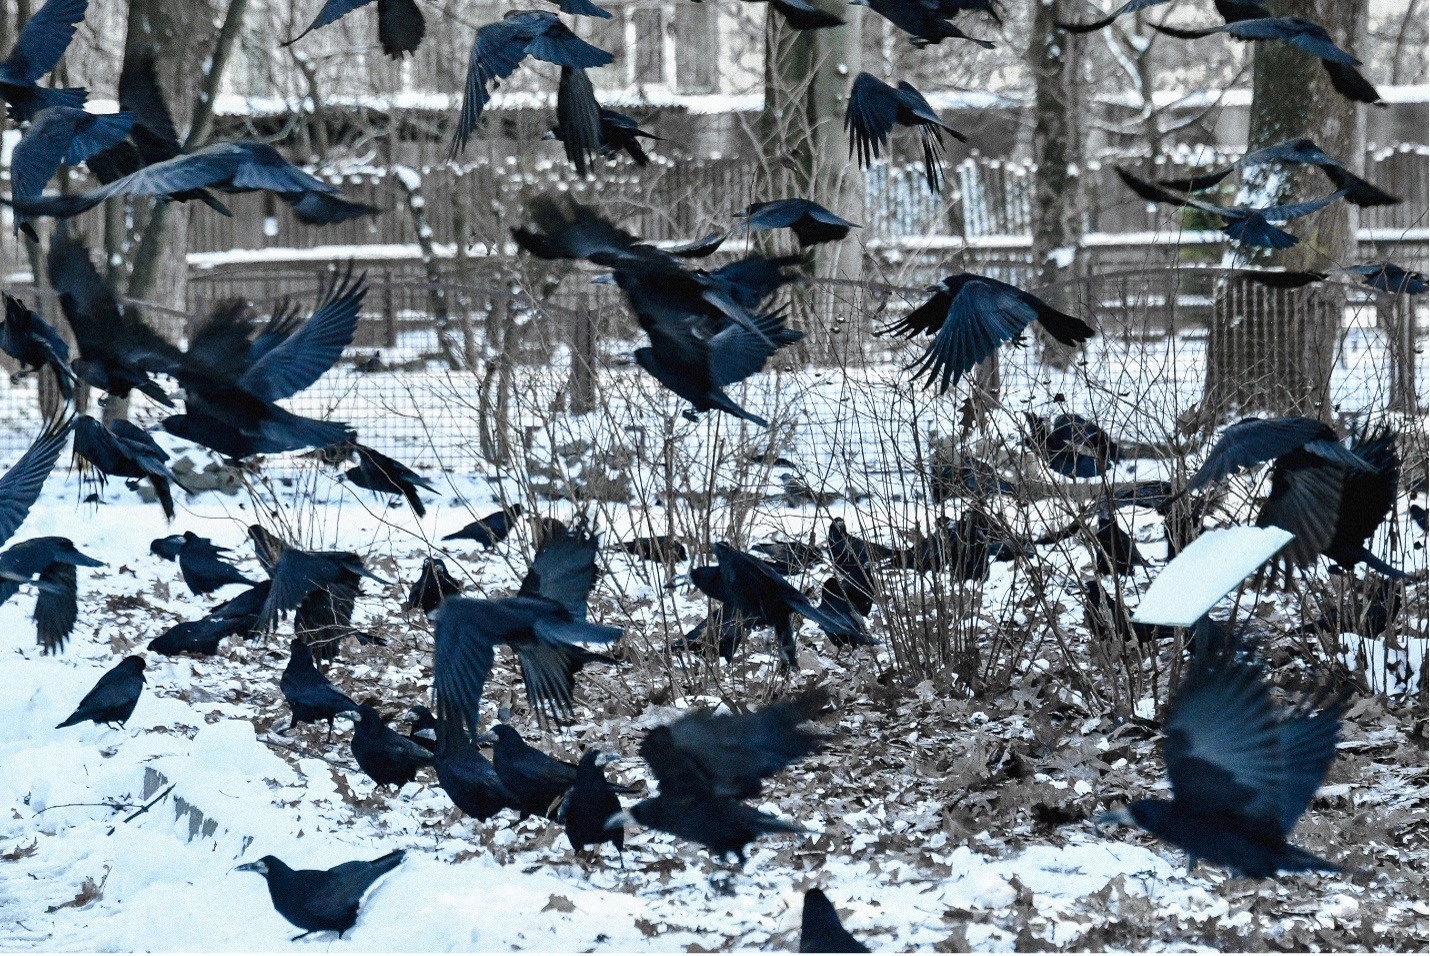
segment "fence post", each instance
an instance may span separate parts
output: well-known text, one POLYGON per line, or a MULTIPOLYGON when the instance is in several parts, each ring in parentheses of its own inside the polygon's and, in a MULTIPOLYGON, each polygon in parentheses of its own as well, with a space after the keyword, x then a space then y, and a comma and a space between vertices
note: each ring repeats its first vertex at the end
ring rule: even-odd
POLYGON ((573 319, 570 385, 571 407, 573 413, 583 414, 595 409, 595 347, 597 311, 591 307, 588 297, 584 294, 579 297, 573 319))
POLYGON ((391 349, 396 347, 398 343, 396 313, 394 299, 394 283, 392 269, 387 269, 384 274, 383 317, 385 334, 384 339, 385 347, 391 349))

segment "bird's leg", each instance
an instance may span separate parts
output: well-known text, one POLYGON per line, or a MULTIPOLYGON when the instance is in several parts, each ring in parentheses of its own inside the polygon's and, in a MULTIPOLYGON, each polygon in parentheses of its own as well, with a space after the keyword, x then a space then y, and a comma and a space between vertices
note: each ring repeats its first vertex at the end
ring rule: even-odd
POLYGON ((314 931, 310 930, 290 938, 290 942, 294 942, 304 938, 309 935, 314 931))

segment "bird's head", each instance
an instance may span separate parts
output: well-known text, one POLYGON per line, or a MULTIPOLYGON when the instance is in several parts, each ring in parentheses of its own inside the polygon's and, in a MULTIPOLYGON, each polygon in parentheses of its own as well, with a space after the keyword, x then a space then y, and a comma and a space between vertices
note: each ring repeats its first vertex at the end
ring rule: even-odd
POLYGON ((266 856, 255 861, 237 866, 235 871, 249 872, 253 872, 265 877, 269 875, 271 862, 275 862, 275 858, 271 856, 266 856))

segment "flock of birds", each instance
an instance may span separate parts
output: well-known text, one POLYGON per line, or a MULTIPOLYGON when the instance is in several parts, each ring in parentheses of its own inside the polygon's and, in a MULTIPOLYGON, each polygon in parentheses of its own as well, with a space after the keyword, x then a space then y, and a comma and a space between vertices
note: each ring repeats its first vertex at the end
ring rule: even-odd
MULTIPOLYGON (((337 274, 308 318, 286 306, 262 323, 244 303, 225 303, 195 327, 184 350, 164 340, 114 294, 65 220, 112 197, 145 196, 227 209, 213 193, 276 192, 307 222, 324 224, 371 212, 255 141, 183 144, 157 86, 153 57, 141 52, 124 63, 114 115, 85 112, 86 90, 41 87, 84 17, 87 0, 50 0, 33 15, 0 71, 0 96, 25 132, 14 150, 10 198, 17 229, 36 241, 35 218, 55 217, 46 270, 79 354, 34 309, 7 294, 0 346, 27 370, 50 369, 68 405, 0 481, 0 545, 16 534, 67 443, 91 480, 149 481, 167 518, 175 517, 168 453, 141 427, 68 411, 76 381, 117 400, 137 392, 174 411, 160 427, 237 463, 308 448, 356 487, 405 499, 419 517, 430 485, 413 470, 361 443, 353 426, 295 415, 277 404, 317 382, 351 341, 365 294, 363 278, 337 274), (44 194, 59 166, 85 164, 100 186, 86 193, 44 194)), ((254 581, 224 558, 230 550, 189 531, 152 542, 196 596, 239 585, 243 593, 151 640, 149 653, 213 655, 225 639, 258 639, 294 616, 290 658, 278 681, 294 727, 351 718, 353 759, 379 785, 403 785, 429 766, 456 807, 482 821, 508 809, 560 820, 575 850, 623 844, 627 824, 659 829, 741 863, 752 840, 802 828, 752 807, 769 777, 820 749, 826 738, 809 727, 827 708, 819 687, 748 713, 693 712, 647 733, 639 750, 659 784, 658 794, 626 804, 603 768, 612 756, 588 748, 577 765, 549 757, 504 723, 483 732, 479 710, 498 644, 513 651, 532 710, 544 724, 572 717, 578 673, 618 659, 588 648, 611 646, 623 629, 589 619, 599 545, 592 528, 544 519, 534 561, 515 595, 470 598, 439 557, 429 557, 408 598, 435 621, 431 704, 408 709, 409 734, 394 731, 375 707, 355 702, 322 671, 346 639, 378 641, 351 626, 363 578, 377 579, 355 552, 305 550, 254 524, 249 538, 268 580, 254 581)), ((1183 489, 1159 480, 1116 491, 1067 529, 1024 541, 975 507, 904 549, 857 538, 836 518, 825 551, 800 542, 767 542, 749 551, 714 542, 715 565, 691 567, 689 579, 720 608, 675 645, 732 657, 751 631, 772 628, 782 669, 798 669, 796 615, 814 622, 839 648, 877 644, 864 624, 892 570, 982 580, 991 566, 1090 528, 1100 574, 1146 564, 1117 518, 1123 508, 1155 508, 1166 517, 1171 552, 1198 533, 1213 484, 1271 461, 1271 486, 1256 521, 1293 532, 1284 563, 1306 569, 1324 555, 1349 574, 1360 563, 1387 577, 1403 575, 1366 548, 1400 493, 1397 435, 1388 425, 1358 427, 1347 443, 1322 421, 1246 418, 1227 428, 1183 489), (826 561, 832 570, 816 603, 786 578, 826 561)), ((1192 666, 1169 711, 1163 752, 1172 799, 1138 801, 1098 820, 1136 825, 1199 858, 1252 877, 1335 866, 1287 842, 1331 763, 1347 693, 1329 688, 1278 708, 1249 640, 1206 619, 1194 629, 1192 666)), ((586 260, 621 290, 649 340, 634 359, 696 413, 715 411, 765 425, 725 390, 759 373, 776 350, 801 339, 772 304, 803 258, 752 255, 710 270, 691 263, 718 250, 730 230, 681 246, 658 249, 572 199, 536 199, 514 242, 539 260, 586 260)), ((1342 199, 1365 206, 1399 201, 1299 138, 1200 176, 1151 183, 1124 169, 1122 178, 1140 197, 1218 215, 1233 242, 1282 249, 1298 240, 1274 226, 1342 199), (1223 207, 1195 197, 1239 169, 1266 163, 1317 165, 1336 189, 1315 201, 1267 208, 1223 207)), ((528 56, 561 66, 554 136, 578 170, 620 150, 643 162, 636 121, 598 106, 586 70, 612 62, 550 12, 516 11, 478 30, 452 153, 463 150, 496 86, 528 56)), ((1073 347, 1095 335, 1093 326, 1010 284, 968 272, 944 279, 925 302, 885 332, 933 339, 911 369, 941 393, 1035 322, 1053 339, 1073 347)), ((367 887, 403 860, 401 851, 320 871, 294 870, 272 855, 240 867, 265 876, 276 910, 305 932, 350 930, 367 887)), ((38 645, 59 654, 78 619, 78 568, 99 565, 65 537, 23 539, 0 553, 0 604, 32 584, 38 645)), ((940 190, 943 133, 962 139, 907 81, 893 87, 866 72, 853 79, 846 120, 852 154, 865 166, 879 157, 896 125, 919 130, 929 189, 940 190)), ((1164 32, 1189 39, 1220 32, 1251 42, 1280 41, 1320 59, 1343 96, 1374 103, 1376 93, 1316 23, 1271 15, 1255 0, 1215 0, 1225 26, 1164 32)), ((1028 440, 1051 469, 1071 478, 1099 477, 1121 457, 1117 441, 1093 420, 1070 413, 1028 420, 1028 440)), ((1000 15, 991 0, 858 0, 891 21, 921 47, 970 37, 950 21, 960 14, 1000 15)), ((803 198, 756 203, 737 215, 745 230, 791 229, 801 247, 843 240, 857 225, 803 198)), ((59 725, 127 722, 145 686, 143 655, 118 661, 59 725)), ((864 951, 817 888, 804 898, 802 951, 864 951)), ((966 457, 934 476, 945 498, 963 491, 986 506, 1016 490, 990 464, 966 457)), ((426 30, 414 0, 378 0, 379 41, 391 57, 413 52, 426 30)), ((1097 577, 1085 585, 1091 631, 1156 644, 1164 630, 1131 626, 1097 577)), ((1348 268, 1381 294, 1425 294, 1426 278, 1386 262, 1348 268)), ((515 503, 446 537, 497 548, 523 516, 515 503)), ((769 0, 794 29, 823 29, 843 21, 800 0, 769 0)), ((660 536, 623 543, 633 556, 672 563, 689 560, 684 543, 660 536)), ((1279 287, 1328 279, 1328 274, 1247 268, 1237 272, 1279 287)), ((327 0, 309 30, 334 22, 367 0, 327 0)), ((1101 20, 1064 28, 1090 31, 1162 0, 1133 0, 1101 20)), ((565 15, 609 17, 587 0, 558 0, 565 15)))

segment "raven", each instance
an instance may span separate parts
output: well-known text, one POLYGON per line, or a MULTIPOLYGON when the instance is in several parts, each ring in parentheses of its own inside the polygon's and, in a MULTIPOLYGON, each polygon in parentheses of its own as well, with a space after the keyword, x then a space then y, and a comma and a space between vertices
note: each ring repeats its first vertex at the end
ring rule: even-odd
POLYGON ((88 0, 48 0, 45 4, 26 21, 8 58, 0 63, 0 97, 5 100, 10 118, 17 123, 32 119, 42 108, 59 106, 79 109, 84 105, 87 93, 83 88, 46 88, 38 85, 38 80, 55 68, 73 38, 77 26, 85 17, 88 0))
MULTIPOLYGON (((426 33, 425 20, 415 0, 377 0, 378 38, 387 57, 399 60, 416 51, 426 33)), ((310 25, 295 37, 279 45, 286 47, 295 43, 314 30, 329 25, 372 0, 325 0, 324 4, 310 25)))
POLYGON ((880 155, 894 126, 898 125, 918 128, 923 148, 925 178, 931 193, 941 193, 943 143, 942 132, 947 132, 961 142, 967 142, 966 137, 943 122, 920 92, 905 80, 895 89, 866 72, 861 72, 852 85, 843 125, 850 139, 850 156, 857 155, 860 167, 867 168, 880 155))
POLYGON ((124 725, 133 713, 145 682, 144 674, 145 662, 140 656, 129 656, 102 675, 93 688, 84 696, 74 712, 55 728, 60 729, 88 720, 96 724, 103 723, 124 725))
POLYGON ((53 370, 63 397, 67 400, 72 399, 75 374, 69 363, 69 348, 57 331, 15 297, 4 294, 5 316, 0 328, 0 349, 17 361, 23 370, 38 370, 45 366, 53 370))
POLYGON ((325 870, 293 870, 277 857, 267 855, 256 861, 238 866, 236 870, 257 873, 265 878, 274 907, 287 921, 305 931, 292 939, 296 940, 315 932, 334 930, 340 937, 356 924, 359 904, 371 885, 402 862, 405 851, 397 850, 372 861, 353 861, 325 870))

